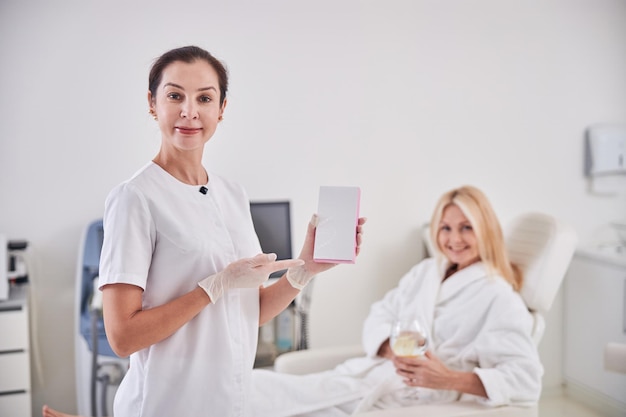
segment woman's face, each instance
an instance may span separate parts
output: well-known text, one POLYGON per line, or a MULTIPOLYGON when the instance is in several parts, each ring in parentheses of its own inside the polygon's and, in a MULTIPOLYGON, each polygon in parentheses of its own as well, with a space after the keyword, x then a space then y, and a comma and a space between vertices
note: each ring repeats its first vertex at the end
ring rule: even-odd
POLYGON ((454 204, 450 204, 444 210, 439 226, 437 238, 439 247, 451 263, 458 265, 457 270, 464 268, 480 260, 476 236, 472 227, 469 221, 458 206, 454 204))
POLYGON ((213 135, 226 105, 226 100, 220 107, 220 92, 218 76, 213 67, 203 60, 197 60, 191 63, 176 61, 170 64, 163 70, 161 82, 157 89, 156 97, 148 93, 149 106, 156 116, 162 133, 163 145, 170 150, 187 151, 202 150, 203 146, 213 135))

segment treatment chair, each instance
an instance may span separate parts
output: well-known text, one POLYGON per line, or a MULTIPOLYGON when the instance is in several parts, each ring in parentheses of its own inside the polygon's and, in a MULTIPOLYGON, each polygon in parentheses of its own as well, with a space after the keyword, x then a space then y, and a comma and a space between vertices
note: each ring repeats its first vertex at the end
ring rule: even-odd
MULTIPOLYGON (((521 294, 534 320, 532 335, 534 342, 538 345, 545 331, 545 315, 550 309, 576 249, 577 239, 575 231, 568 225, 549 215, 540 213, 526 213, 515 218, 505 229, 505 239, 511 261, 522 269, 525 279, 521 294)), ((491 408, 477 403, 463 402, 426 405, 396 409, 370 411, 360 414, 364 417, 405 417, 419 415, 434 417, 448 417, 470 415, 486 415, 494 417, 538 416, 537 406, 528 408, 508 406, 491 408)), ((363 349, 359 344, 353 346, 331 347, 289 352, 277 357, 274 367, 276 372, 295 374, 303 374, 331 369, 349 358, 365 355, 363 349)), ((427 227, 422 234, 428 255, 434 254, 427 227)))

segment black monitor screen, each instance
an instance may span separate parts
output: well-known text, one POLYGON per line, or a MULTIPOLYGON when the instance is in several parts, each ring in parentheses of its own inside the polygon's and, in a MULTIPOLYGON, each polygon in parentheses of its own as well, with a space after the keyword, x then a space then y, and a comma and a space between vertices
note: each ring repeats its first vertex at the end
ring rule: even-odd
MULTIPOLYGON (((251 213, 256 233, 259 239, 261 247, 264 253, 276 253, 278 261, 279 260, 292 258, 291 237, 290 206, 289 201, 274 201, 270 202, 250 202, 251 213)), ((281 273, 273 273, 271 277, 283 275, 281 273)))

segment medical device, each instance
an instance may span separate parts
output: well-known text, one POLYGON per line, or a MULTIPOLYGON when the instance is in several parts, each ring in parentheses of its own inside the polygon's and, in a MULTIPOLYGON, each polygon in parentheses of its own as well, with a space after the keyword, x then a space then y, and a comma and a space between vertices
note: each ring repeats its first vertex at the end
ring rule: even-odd
POLYGON ((102 306, 101 293, 98 288, 98 276, 100 256, 103 239, 103 228, 101 220, 96 220, 87 226, 80 246, 77 273, 76 308, 76 364, 77 404, 79 414, 97 417, 112 415, 112 401, 116 390, 128 367, 128 359, 116 357, 107 340, 102 315, 102 306))
MULTIPOLYGON (((291 226, 290 209, 290 201, 256 201, 250 202, 250 207, 254 228, 259 239, 262 250, 266 253, 276 253, 277 260, 292 259, 292 253, 291 226)), ((269 278, 277 278, 282 276, 285 271, 278 271, 271 274, 269 278)))
POLYGON ((8 240, 5 235, 0 234, 0 301, 9 299, 9 292, 10 284, 18 284, 28 282, 28 277, 27 264, 24 252, 29 244, 22 240, 8 240))
MULTIPOLYGON (((293 258, 292 245, 291 220, 291 209, 289 200, 277 200, 273 201, 250 201, 250 207, 253 224, 263 252, 268 253, 277 253, 277 260, 289 259, 293 258)), ((292 304, 275 319, 275 326, 264 326, 261 330, 266 333, 261 335, 260 343, 272 340, 276 347, 281 351, 306 348, 308 344, 308 315, 312 283, 310 283, 292 304)), ((269 278, 280 278, 286 271, 273 272, 269 278)))

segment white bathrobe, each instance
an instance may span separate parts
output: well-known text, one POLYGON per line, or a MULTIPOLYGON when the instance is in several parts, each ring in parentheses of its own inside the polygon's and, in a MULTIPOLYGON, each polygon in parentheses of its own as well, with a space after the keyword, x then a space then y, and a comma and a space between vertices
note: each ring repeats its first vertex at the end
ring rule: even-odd
POLYGON ((306 375, 287 375, 265 370, 254 370, 252 408, 257 417, 317 416, 334 417, 375 409, 409 406, 421 403, 448 402, 461 399, 478 401, 491 405, 530 405, 536 403, 540 395, 543 370, 536 347, 531 338, 532 319, 520 295, 501 277, 490 275, 482 263, 476 263, 452 275, 442 283, 443 270, 432 257, 421 262, 410 270, 400 281, 398 287, 388 292, 383 299, 373 304, 363 328, 363 343, 367 356, 349 360, 330 371, 306 375), (456 392, 418 388, 417 397, 413 388, 405 386, 391 362, 376 356, 379 347, 389 336, 393 317, 414 314, 429 328, 431 337, 430 350, 451 369, 476 373, 482 381, 489 398, 484 399, 456 392))

